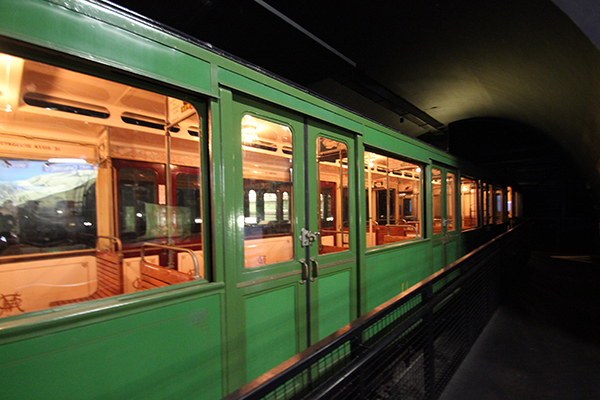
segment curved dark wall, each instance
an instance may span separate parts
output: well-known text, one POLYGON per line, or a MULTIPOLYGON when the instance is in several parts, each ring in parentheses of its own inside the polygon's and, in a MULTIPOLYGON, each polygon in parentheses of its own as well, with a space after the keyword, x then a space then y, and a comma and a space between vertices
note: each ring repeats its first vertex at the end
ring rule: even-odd
POLYGON ((446 141, 448 149, 451 153, 483 166, 491 172, 488 179, 507 185, 513 186, 524 195, 524 211, 527 217, 535 222, 535 230, 534 250, 582 254, 599 253, 598 215, 600 214, 596 204, 597 195, 586 181, 576 162, 552 138, 526 125, 499 119, 470 119, 450 124, 446 141))

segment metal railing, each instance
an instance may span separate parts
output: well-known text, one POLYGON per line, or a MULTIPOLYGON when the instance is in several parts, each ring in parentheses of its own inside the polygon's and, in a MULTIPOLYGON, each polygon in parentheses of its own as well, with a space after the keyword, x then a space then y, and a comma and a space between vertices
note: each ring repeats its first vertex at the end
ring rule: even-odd
POLYGON ((194 279, 200 279, 199 269, 199 265, 196 254, 190 249, 186 248, 167 245, 156 244, 152 243, 143 243, 141 249, 141 261, 145 263, 145 249, 150 247, 155 248, 171 251, 178 252, 186 252, 190 255, 193 262, 194 268, 194 276, 193 274, 194 279))
POLYGON ((300 399, 437 399, 500 303, 503 288, 509 269, 524 260, 525 248, 523 237, 526 226, 518 226, 484 245, 400 295, 394 298, 228 396, 225 400, 275 399, 279 400, 300 399))

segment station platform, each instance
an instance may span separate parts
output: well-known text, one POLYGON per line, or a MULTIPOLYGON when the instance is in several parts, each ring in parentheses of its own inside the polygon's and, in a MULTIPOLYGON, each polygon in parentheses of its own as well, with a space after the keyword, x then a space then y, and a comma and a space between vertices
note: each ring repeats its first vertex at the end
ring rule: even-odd
POLYGON ((600 399, 600 265, 598 257, 553 255, 545 253, 532 253, 527 266, 518 273, 513 289, 488 324, 442 394, 439 400, 492 399, 562 399, 584 400, 600 399))

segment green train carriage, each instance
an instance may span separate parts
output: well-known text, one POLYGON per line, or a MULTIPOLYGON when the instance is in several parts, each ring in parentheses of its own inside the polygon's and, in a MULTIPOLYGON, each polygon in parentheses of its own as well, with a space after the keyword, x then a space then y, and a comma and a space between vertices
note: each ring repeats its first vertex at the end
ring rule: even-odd
POLYGON ((512 190, 482 180, 482 174, 451 156, 312 95, 306 91, 144 19, 101 1, 1 0, 0 5, 0 388, 3 398, 219 398, 275 366, 458 258, 468 250, 505 228, 516 195, 512 190))

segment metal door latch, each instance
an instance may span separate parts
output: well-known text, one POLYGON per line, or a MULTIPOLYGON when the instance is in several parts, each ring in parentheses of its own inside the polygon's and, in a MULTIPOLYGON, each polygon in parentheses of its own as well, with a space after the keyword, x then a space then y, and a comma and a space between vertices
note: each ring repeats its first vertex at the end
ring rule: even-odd
POLYGON ((320 233, 318 232, 312 232, 304 228, 301 229, 301 234, 299 238, 301 242, 302 247, 307 247, 311 245, 317 238, 320 233))

